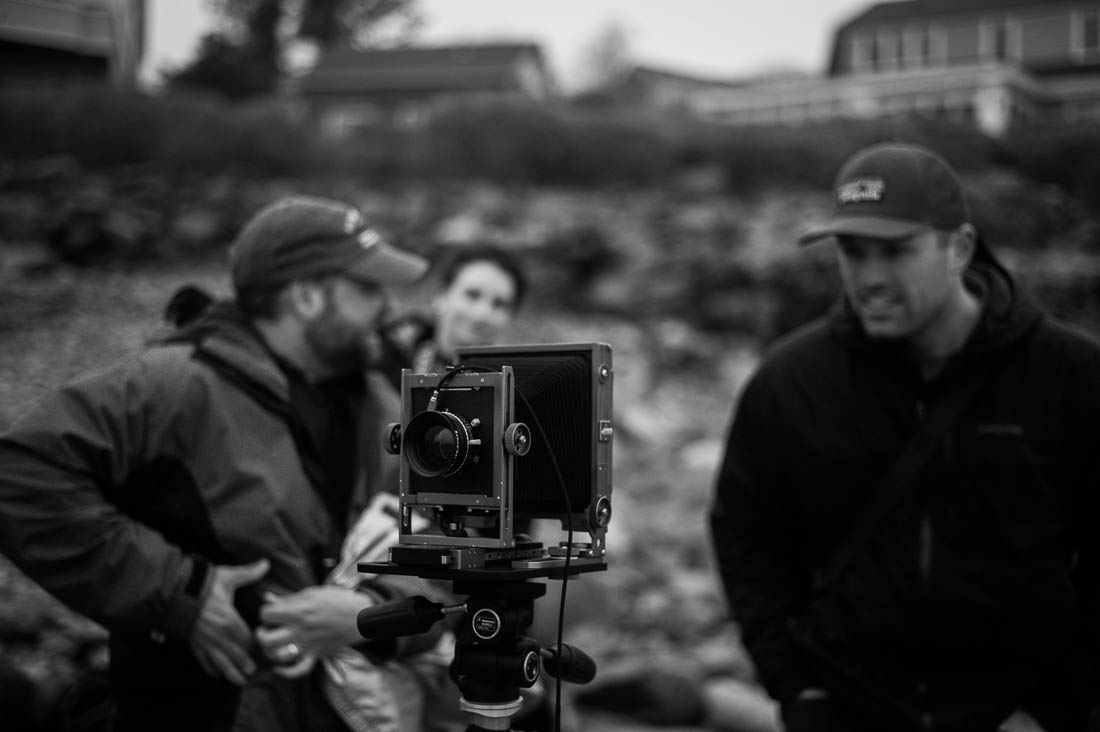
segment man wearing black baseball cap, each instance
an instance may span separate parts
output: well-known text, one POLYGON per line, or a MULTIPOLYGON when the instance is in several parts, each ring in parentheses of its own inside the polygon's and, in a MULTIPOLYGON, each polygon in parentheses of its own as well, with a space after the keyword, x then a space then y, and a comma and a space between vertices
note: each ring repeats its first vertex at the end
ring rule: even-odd
MULTIPOLYGON (((366 375, 373 335, 388 307, 389 289, 418 279, 428 267, 424 259, 388 245, 356 208, 329 199, 293 196, 262 209, 243 229, 229 252, 235 298, 214 303, 196 321, 127 362, 75 382, 40 402, 0 437, 0 550, 46 589, 111 631, 111 690, 117 730, 310 730, 347 729, 324 698, 319 669, 302 662, 330 650, 339 639, 283 635, 278 647, 260 649, 255 640, 262 599, 319 587, 338 559, 345 533, 375 492, 396 490, 396 459, 380 449, 383 425, 397 417, 397 397, 381 375, 366 375), (299 671, 280 675, 279 663, 299 671)), ((381 578, 363 585, 362 591, 323 587, 327 626, 347 628, 349 641, 358 639, 355 616, 371 602, 432 591, 417 580, 381 578)))
POLYGON ((410 283, 424 274, 428 265, 424 259, 391 247, 364 219, 360 211, 334 201, 305 197, 292 197, 278 201, 259 212, 243 229, 230 249, 230 266, 237 300, 246 315, 251 315, 271 348, 297 368, 317 378, 335 373, 362 370, 371 360, 377 330, 388 309, 388 287, 410 283), (270 317, 279 314, 299 317, 270 317))
POLYGON ((810 730, 1085 730, 1089 718, 1100 724, 1100 538, 1091 525, 1100 505, 1100 345, 1046 315, 1028 301, 978 237, 959 180, 943 158, 919 145, 892 143, 861 149, 844 164, 835 179, 833 214, 801 235, 802 243, 825 241, 835 246, 844 296, 833 312, 787 336, 773 347, 742 392, 732 423, 711 513, 713 540, 727 596, 764 684, 780 703, 787 732, 810 730))

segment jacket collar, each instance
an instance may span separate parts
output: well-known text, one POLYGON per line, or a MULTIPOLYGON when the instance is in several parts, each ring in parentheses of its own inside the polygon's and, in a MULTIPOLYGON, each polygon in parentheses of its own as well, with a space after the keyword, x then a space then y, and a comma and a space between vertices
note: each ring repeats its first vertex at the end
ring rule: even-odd
POLYGON ((229 300, 216 302, 197 322, 162 340, 163 344, 180 343, 191 343, 206 354, 216 359, 284 403, 289 401, 289 388, 287 378, 280 368, 277 358, 249 319, 241 313, 235 303, 229 300))
MULTIPOLYGON (((953 370, 965 364, 1001 353, 1025 337, 1044 317, 1041 311, 1020 291, 1011 274, 996 261, 982 259, 974 261, 964 275, 967 288, 978 297, 982 304, 982 314, 978 324, 962 349, 951 358, 945 370, 953 370)), ((905 347, 897 342, 872 339, 867 336, 846 297, 842 295, 828 315, 830 331, 850 346, 888 360, 905 360, 905 347)))

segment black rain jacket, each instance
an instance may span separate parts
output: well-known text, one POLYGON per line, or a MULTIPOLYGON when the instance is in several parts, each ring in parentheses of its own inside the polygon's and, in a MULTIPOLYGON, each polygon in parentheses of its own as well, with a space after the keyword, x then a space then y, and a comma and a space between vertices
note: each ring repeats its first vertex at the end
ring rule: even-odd
POLYGON ((853 315, 843 306, 778 343, 745 387, 734 414, 711 515, 713 541, 728 600, 765 687, 784 705, 805 688, 820 687, 856 703, 888 729, 992 730, 1016 708, 1026 708, 1051 731, 1083 729, 1086 712, 1100 705, 1100 370, 1100 345, 1046 317, 1020 296, 1004 269, 976 263, 967 274, 968 286, 983 298, 983 318, 966 345, 931 384, 923 381, 895 345, 866 339, 853 315), (928 409, 952 384, 992 360, 991 373, 909 490, 835 582, 815 591, 812 580, 849 532, 862 507, 928 409))

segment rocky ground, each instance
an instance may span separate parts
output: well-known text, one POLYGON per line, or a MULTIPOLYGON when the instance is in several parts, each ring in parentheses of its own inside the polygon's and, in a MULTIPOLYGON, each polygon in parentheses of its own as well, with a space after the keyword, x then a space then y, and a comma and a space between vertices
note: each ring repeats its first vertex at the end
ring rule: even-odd
MULTIPOLYGON (((679 328, 662 334, 623 318, 529 309, 515 325, 513 342, 539 342, 600 340, 613 346, 615 374, 614 517, 609 535, 610 569, 605 573, 587 575, 569 585, 565 640, 589 651, 602 668, 592 686, 567 690, 567 719, 577 731, 607 732, 647 727, 770 730, 772 708, 751 685, 751 670, 726 617, 710 558, 704 522, 711 481, 733 395, 755 360, 756 343, 734 337, 693 339, 679 328)), ((219 261, 185 265, 53 272, 47 276, 25 278, 5 289, 0 328, 0 423, 5 424, 45 391, 88 370, 103 367, 137 348, 160 327, 160 310, 175 286, 196 281, 216 291, 227 291, 219 261)), ((103 667, 102 629, 66 610, 4 562, 0 560, 0 651, 37 682, 42 696, 58 695, 80 674, 103 667)), ((557 604, 552 596, 540 601, 535 633, 552 634, 557 604)))

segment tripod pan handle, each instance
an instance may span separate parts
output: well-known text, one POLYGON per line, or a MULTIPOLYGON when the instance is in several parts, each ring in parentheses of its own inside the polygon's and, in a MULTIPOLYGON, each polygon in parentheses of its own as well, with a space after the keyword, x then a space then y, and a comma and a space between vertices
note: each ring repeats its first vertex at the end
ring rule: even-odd
POLYGON ((578 648, 563 643, 561 646, 555 645, 543 650, 543 666, 547 673, 569 683, 584 684, 588 683, 595 678, 597 667, 592 658, 578 648))

